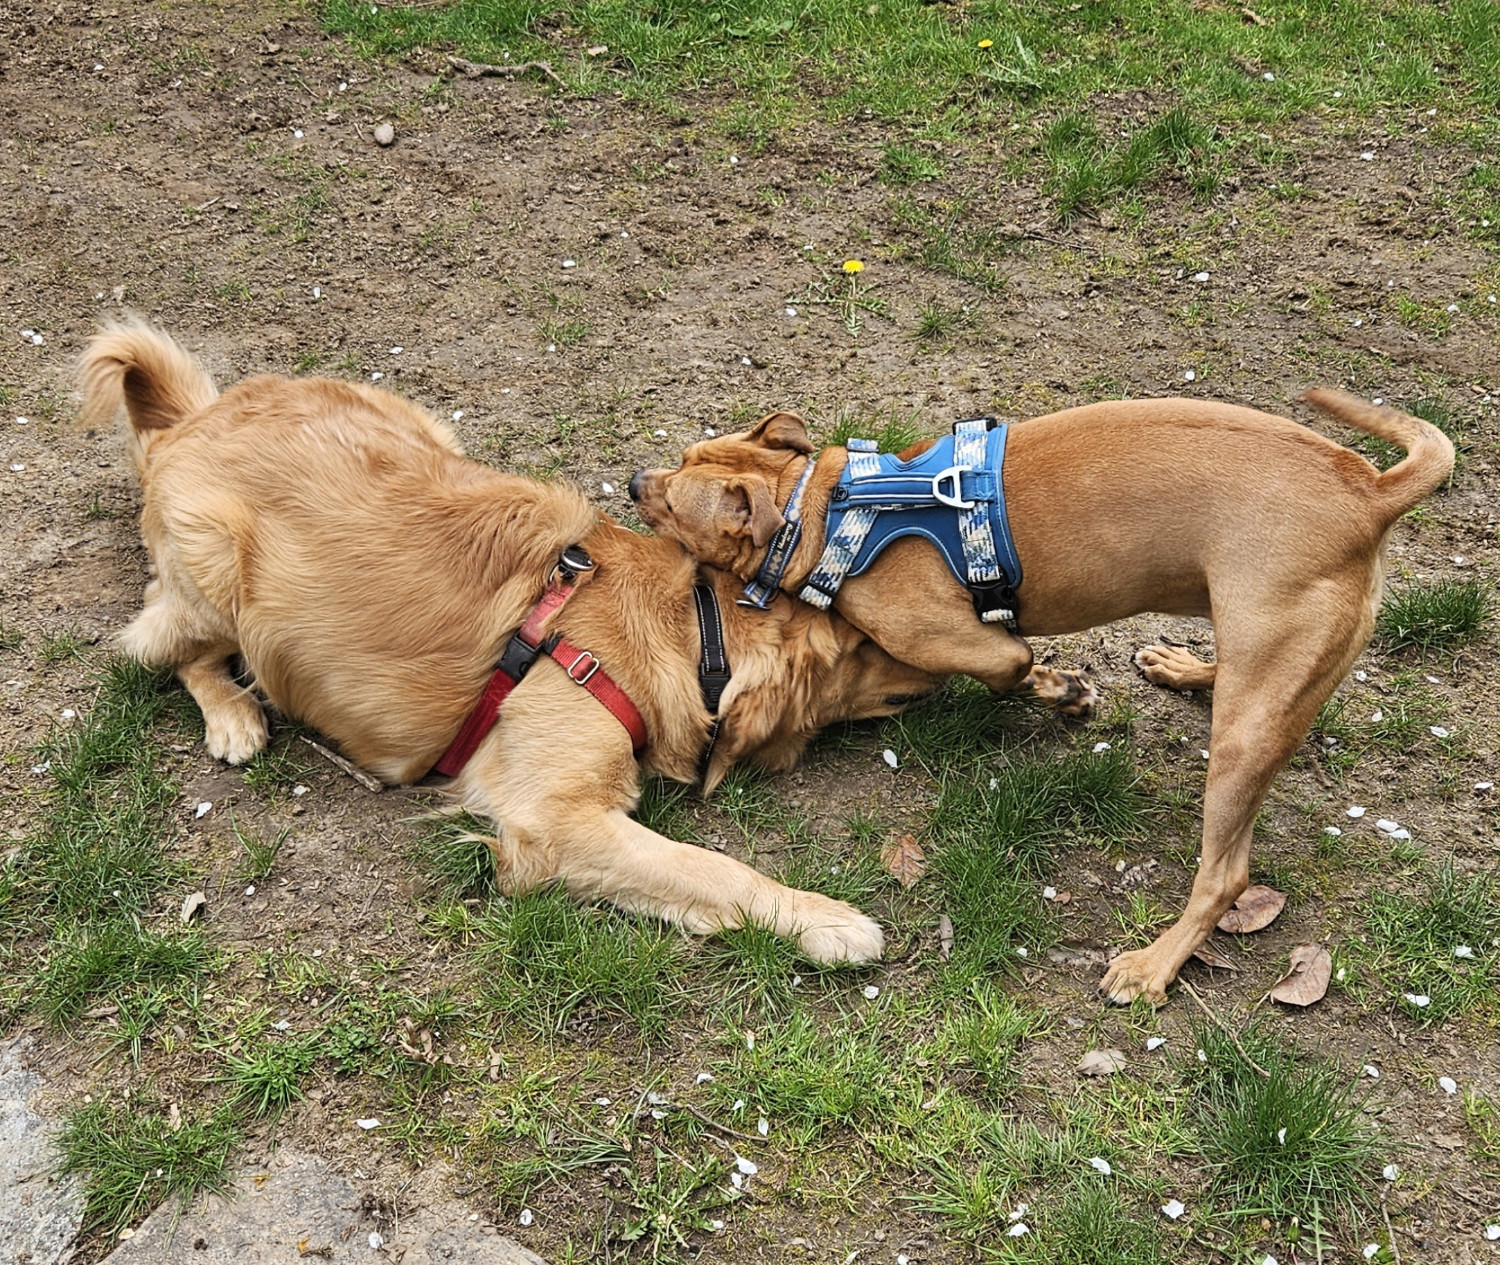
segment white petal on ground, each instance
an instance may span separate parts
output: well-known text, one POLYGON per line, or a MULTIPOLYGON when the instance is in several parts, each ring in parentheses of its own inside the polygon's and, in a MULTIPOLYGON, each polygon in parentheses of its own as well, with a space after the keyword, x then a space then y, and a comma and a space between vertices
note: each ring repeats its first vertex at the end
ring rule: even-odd
POLYGON ((1442 739, 1447 739, 1450 735, 1450 731, 1444 726, 1435 725, 1429 727, 1429 732, 1435 737, 1442 739))
POLYGON ((1011 1225, 1007 1232, 1008 1237, 1016 1237, 1018 1238, 1030 1233, 1030 1227, 1024 1222, 1017 1222, 1011 1225))
POLYGON ((370 1130, 379 1127, 380 1123, 378 1118, 371 1117, 356 1119, 355 1123, 361 1130, 370 1130))
POLYGON ((1101 753, 1111 749, 1111 743, 1104 741, 1099 741, 1093 748, 1094 753, 1101 753))
POLYGON ((1165 1037, 1153 1036, 1146 1039, 1145 1047, 1148 1052, 1156 1050, 1166 1043, 1165 1037))
POLYGON ((1407 993, 1403 995, 1405 1000, 1409 1003, 1418 1008, 1425 1008, 1430 1005, 1431 1000, 1430 995, 1407 993))
POLYGON ((1162 1205, 1161 1210, 1167 1217, 1175 1221, 1181 1217, 1185 1211, 1185 1205, 1177 1199, 1171 1199, 1166 1204, 1162 1205))
POLYGON ((1368 810, 1365 806, 1352 806, 1346 810, 1346 815, 1352 819, 1358 819, 1364 816, 1368 810))
POLYGON ((1377 829, 1388 834, 1393 833, 1400 828, 1399 823, 1393 820, 1387 819, 1380 819, 1375 823, 1377 829))
POLYGON ((1440 1088, 1447 1094, 1451 1096, 1457 1093, 1458 1086, 1454 1079, 1446 1075, 1438 1078, 1437 1082, 1440 1088))
POLYGON ((534 1215, 531 1209, 526 1208, 521 1211, 518 1217, 519 1224, 524 1227, 532 1225, 534 1221, 534 1215))
POLYGON ((1395 1164, 1389 1164, 1383 1167, 1382 1174, 1386 1181, 1395 1181, 1400 1174, 1399 1166, 1395 1164))
POLYGON ((1471 959, 1475 956, 1471 947, 1466 945, 1459 945, 1454 948, 1453 955, 1455 958, 1466 959, 1471 959))
POLYGON ((1364 1074, 1372 1079, 1378 1079, 1381 1074, 1379 1068, 1372 1064, 1365 1064, 1362 1070, 1364 1074))
POLYGON ((212 810, 213 804, 209 801, 198 802, 195 811, 195 818, 200 819, 212 810))
POLYGON ((899 762, 895 752, 891 749, 885 749, 882 753, 882 757, 884 761, 890 768, 894 769, 899 766, 899 762))
POLYGON ((1090 1158, 1088 1162, 1092 1168, 1104 1176, 1108 1176, 1112 1175, 1112 1168, 1109 1162, 1101 1157, 1096 1156, 1090 1158))
POLYGON ((868 1000, 874 1000, 879 996, 880 990, 878 986, 872 984, 865 986, 862 990, 862 995, 868 1000))
POLYGON ((738 1172, 746 1176, 753 1176, 757 1174, 759 1170, 757 1164, 746 1158, 736 1156, 736 1167, 738 1172))

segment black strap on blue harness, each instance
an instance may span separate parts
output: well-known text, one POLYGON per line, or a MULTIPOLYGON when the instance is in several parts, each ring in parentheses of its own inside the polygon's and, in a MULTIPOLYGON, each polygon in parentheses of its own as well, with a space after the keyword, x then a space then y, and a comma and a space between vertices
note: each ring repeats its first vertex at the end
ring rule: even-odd
POLYGON ((719 708, 723 694, 731 679, 731 671, 724 642, 722 614, 714 588, 710 583, 702 582, 694 585, 693 594, 699 630, 701 648, 698 675, 701 696, 705 707, 712 718, 707 745, 699 761, 699 781, 703 780, 708 771, 721 727, 719 708))
POLYGON ((766 610, 778 592, 781 579, 801 539, 803 530, 801 510, 804 493, 816 464, 809 456, 783 512, 784 521, 769 543, 767 554, 754 580, 748 583, 737 601, 737 605, 766 610))

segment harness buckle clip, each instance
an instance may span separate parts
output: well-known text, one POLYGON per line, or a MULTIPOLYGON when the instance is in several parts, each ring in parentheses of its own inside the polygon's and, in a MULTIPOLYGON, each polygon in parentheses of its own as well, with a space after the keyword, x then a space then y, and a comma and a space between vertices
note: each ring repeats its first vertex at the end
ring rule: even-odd
POLYGON ((584 649, 577 656, 565 669, 568 676, 577 684, 581 686, 586 684, 600 667, 599 659, 590 651, 584 649), (588 666, 583 670, 582 675, 578 674, 579 665, 588 660, 588 666))
POLYGON ((974 508, 976 502, 962 499, 961 474, 972 472, 972 467, 953 465, 932 477, 931 488, 933 497, 940 503, 954 509, 965 510, 974 508), (952 491, 945 491, 943 485, 946 480, 952 491))

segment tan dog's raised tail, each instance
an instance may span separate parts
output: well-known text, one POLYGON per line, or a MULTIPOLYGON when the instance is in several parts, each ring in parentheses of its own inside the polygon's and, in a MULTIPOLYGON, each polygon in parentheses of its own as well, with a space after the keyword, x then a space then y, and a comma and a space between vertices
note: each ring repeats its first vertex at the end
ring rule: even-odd
MULTIPOLYGON (((1393 523, 1449 477, 1455 455, 1449 438, 1426 421, 1333 390, 1313 389, 1304 398, 1324 413, 1407 450, 1406 458, 1383 474, 1361 456, 1287 419, 1241 407, 1186 399, 1097 403, 1013 425, 1003 473, 1008 516, 1024 576, 1019 592, 1018 633, 1038 636, 1074 632, 1147 611, 1213 619, 1217 665, 1170 647, 1147 647, 1136 658, 1148 680, 1175 688, 1214 688, 1201 863, 1184 916, 1149 947, 1115 957, 1100 987, 1117 1003, 1143 996, 1159 1003, 1178 970, 1248 883, 1252 825, 1273 778, 1305 736, 1313 719, 1371 635, 1382 592, 1384 544, 1393 523)), ((642 472, 630 484, 644 521, 706 562, 752 577, 806 461, 817 461, 802 507, 806 533, 781 583, 796 593, 820 557, 827 500, 845 467, 845 451, 830 448, 817 457, 801 418, 778 412, 745 433, 701 442, 686 449, 680 469, 642 472)), ((894 541, 864 573, 844 581, 835 608, 896 657, 936 673, 968 673, 1000 691, 1030 683, 1045 698, 1068 701, 1068 675, 1032 670, 1032 652, 1020 636, 977 620, 968 594, 929 543, 910 537, 894 541)))
MULTIPOLYGON (((675 543, 639 536, 601 519, 574 489, 499 473, 464 458, 452 433, 422 410, 385 391, 333 380, 254 377, 221 394, 194 360, 167 336, 138 324, 103 331, 83 354, 84 416, 105 421, 124 403, 145 496, 141 526, 153 570, 143 610, 119 638, 123 650, 149 664, 173 666, 203 712, 209 753, 238 764, 265 747, 268 729, 261 701, 233 678, 231 656, 241 656, 260 694, 335 739, 351 758, 393 783, 415 780, 435 764, 482 693, 500 651, 539 596, 564 547, 582 542, 595 568, 548 626, 589 650, 636 702, 650 737, 643 765, 670 778, 693 781, 710 732, 697 674, 700 646, 692 594, 700 569, 675 543)), ((451 788, 461 802, 497 821, 492 847, 502 888, 514 893, 550 882, 706 933, 753 920, 792 937, 817 962, 871 961, 882 953, 880 927, 848 904, 780 885, 727 855, 669 840, 631 819, 641 772, 623 725, 546 655, 523 678, 451 788)), ((845 622, 785 599, 767 616, 736 609, 734 577, 707 572, 720 595, 732 677, 719 707, 724 726, 704 783, 711 787, 739 756, 785 768, 819 726, 844 718, 887 714, 936 685, 930 675, 897 662, 845 622)))

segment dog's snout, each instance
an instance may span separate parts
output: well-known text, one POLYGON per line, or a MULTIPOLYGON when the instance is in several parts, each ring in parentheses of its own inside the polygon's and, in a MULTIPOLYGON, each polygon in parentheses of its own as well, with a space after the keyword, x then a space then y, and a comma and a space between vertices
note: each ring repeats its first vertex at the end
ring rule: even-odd
POLYGON ((646 471, 637 471, 629 482, 627 490, 630 498, 633 502, 638 502, 642 497, 646 471))

